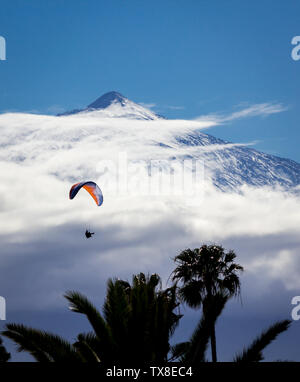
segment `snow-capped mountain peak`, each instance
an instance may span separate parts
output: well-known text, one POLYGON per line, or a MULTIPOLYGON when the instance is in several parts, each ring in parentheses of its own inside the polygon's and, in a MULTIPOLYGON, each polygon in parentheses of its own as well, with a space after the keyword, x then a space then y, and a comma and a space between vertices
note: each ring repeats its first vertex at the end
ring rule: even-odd
POLYGON ((75 115, 73 114, 103 118, 124 118, 144 120, 155 120, 163 118, 150 110, 141 105, 134 102, 125 97, 121 94, 115 91, 110 92, 106 93, 87 106, 86 108, 81 109, 77 109, 60 114, 58 116, 75 115))
POLYGON ((122 106, 125 106, 128 99, 121 94, 115 91, 111 91, 111 92, 106 93, 100 97, 90 104, 87 108, 92 109, 104 109, 108 107, 113 103, 118 103, 122 106))

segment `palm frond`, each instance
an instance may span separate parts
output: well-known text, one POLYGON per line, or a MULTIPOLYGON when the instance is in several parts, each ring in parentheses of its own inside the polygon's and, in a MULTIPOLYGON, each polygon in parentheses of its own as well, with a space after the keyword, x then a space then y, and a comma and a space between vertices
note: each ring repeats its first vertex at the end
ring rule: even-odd
POLYGON ((188 351, 190 346, 190 342, 188 341, 186 342, 182 342, 171 346, 170 351, 172 355, 171 356, 168 360, 168 362, 172 362, 181 358, 184 357, 184 354, 187 354, 188 351))
POLYGON ((243 352, 235 357, 234 362, 258 362, 263 360, 263 356, 262 352, 265 347, 269 345, 273 341, 274 341, 279 334, 287 330, 291 323, 290 319, 277 322, 271 326, 253 341, 251 345, 247 348, 243 350, 243 352))
POLYGON ((86 363, 87 362, 100 362, 100 358, 98 357, 97 350, 99 350, 99 342, 97 338, 93 333, 89 333, 85 334, 82 333, 77 336, 77 341, 73 345, 80 354, 86 363))
POLYGON ((98 310, 95 307, 84 295, 78 292, 72 291, 67 291, 64 297, 70 302, 70 309, 75 312, 85 314, 91 325, 98 339, 102 344, 101 348, 103 352, 99 355, 102 360, 111 359, 112 354, 114 353, 115 345, 110 329, 98 310))
POLYGON ((38 330, 19 324, 6 324, 6 330, 2 332, 3 335, 11 339, 19 345, 18 351, 28 351, 38 362, 69 361, 80 361, 81 357, 76 352, 70 343, 59 336, 43 331, 38 330))
POLYGON ((191 279, 191 280, 187 282, 180 288, 178 292, 179 298, 189 306, 193 308, 197 308, 202 304, 203 298, 205 294, 205 288, 204 284, 202 280, 197 280, 191 279))
POLYGON ((109 279, 107 285, 107 292, 105 301, 103 309, 105 320, 107 324, 110 328, 112 334, 115 338, 126 335, 128 320, 130 312, 130 307, 128 297, 124 288, 124 283, 117 280, 113 281, 112 279, 109 279))

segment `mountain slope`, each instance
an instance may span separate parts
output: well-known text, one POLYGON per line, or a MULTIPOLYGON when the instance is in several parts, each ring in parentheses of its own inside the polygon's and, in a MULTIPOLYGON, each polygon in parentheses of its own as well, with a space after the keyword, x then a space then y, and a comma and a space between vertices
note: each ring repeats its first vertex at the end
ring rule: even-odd
POLYGON ((199 148, 192 153, 194 158, 201 158, 204 162, 207 170, 215 186, 223 190, 234 190, 244 184, 255 186, 281 186, 287 188, 298 186, 300 183, 300 164, 294 161, 257 151, 257 150, 240 145, 235 145, 201 132, 194 132, 194 133, 176 137, 177 142, 182 147, 199 148))

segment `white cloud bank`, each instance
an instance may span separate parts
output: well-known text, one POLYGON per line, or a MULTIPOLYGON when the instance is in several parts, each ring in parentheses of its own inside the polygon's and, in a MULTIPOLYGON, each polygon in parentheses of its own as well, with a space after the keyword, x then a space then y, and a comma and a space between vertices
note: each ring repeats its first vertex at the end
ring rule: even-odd
MULTIPOLYGON (((184 195, 145 195, 111 194, 103 187, 105 174, 99 172, 99 161, 116 158, 120 152, 127 152, 130 160, 136 162, 153 159, 166 159, 178 149, 173 136, 186 134, 194 130, 210 126, 213 121, 139 121, 119 119, 98 119, 86 117, 55 117, 20 114, 5 114, 0 116, 0 239, 1 243, 0 292, 6 297, 11 309, 50 308, 64 303, 60 297, 66 289, 79 289, 90 295, 97 295, 109 276, 130 277, 133 272, 159 272, 166 280, 174 263, 169 259, 188 247, 197 247, 204 243, 217 242, 237 251, 239 262, 246 267, 247 284, 254 287, 246 293, 258 293, 263 296, 268 286, 278 281, 288 290, 300 290, 300 281, 298 277, 300 269, 300 198, 279 189, 242 187, 241 193, 223 193, 213 188, 210 183, 201 181, 199 197, 184 195), (67 198, 71 184, 85 179, 97 181, 104 193, 104 204, 99 209, 83 189, 72 202, 67 198), (89 225, 96 233, 92 240, 85 240, 83 233, 89 225), (258 274, 263 282, 257 283, 258 274), (261 285, 259 292, 254 285, 261 285)), ((194 154, 195 147, 186 147, 184 154, 194 154)), ((141 182, 147 181, 148 175, 143 175, 141 182)))

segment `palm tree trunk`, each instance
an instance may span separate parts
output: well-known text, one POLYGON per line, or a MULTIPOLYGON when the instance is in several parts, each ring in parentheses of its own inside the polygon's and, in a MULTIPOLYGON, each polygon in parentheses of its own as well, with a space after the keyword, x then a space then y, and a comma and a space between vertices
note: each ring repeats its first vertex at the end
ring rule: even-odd
MULTIPOLYGON (((211 346, 212 362, 217 362, 216 342, 215 328, 215 324, 213 322, 211 329, 211 346)), ((207 290, 207 303, 210 304, 214 304, 211 288, 208 287, 207 290)), ((205 306, 202 307, 205 309, 205 306)))
POLYGON ((216 340, 215 329, 215 325, 212 326, 211 335, 211 348, 212 358, 212 362, 217 362, 217 358, 216 345, 216 340))
MULTIPOLYGON (((211 346, 212 362, 217 362, 216 340, 215 329, 215 324, 213 323, 211 327, 211 337, 210 335, 211 341, 211 346)), ((208 287, 207 289, 207 296, 206 301, 203 302, 203 312, 205 315, 205 310, 209 308, 207 307, 212 304, 214 304, 213 297, 210 289, 208 287)))

